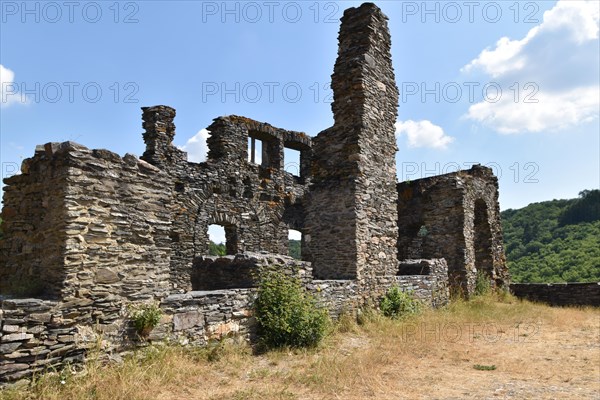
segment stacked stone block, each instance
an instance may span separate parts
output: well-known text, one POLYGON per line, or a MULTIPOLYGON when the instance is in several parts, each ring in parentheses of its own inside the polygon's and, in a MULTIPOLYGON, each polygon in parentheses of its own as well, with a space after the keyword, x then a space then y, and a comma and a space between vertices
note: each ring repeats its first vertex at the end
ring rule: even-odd
POLYGON ((288 228, 302 228, 303 221, 294 221, 284 217, 286 210, 302 209, 301 201, 305 191, 304 179, 292 175, 284 170, 284 146, 302 150, 303 160, 310 155, 311 138, 302 132, 288 131, 244 117, 235 116, 219 117, 208 127, 210 133, 208 159, 201 163, 186 162, 187 155, 172 144, 175 126, 171 118, 175 112, 167 106, 156 106, 143 109, 145 138, 152 137, 153 141, 146 140, 147 150, 142 157, 168 173, 170 181, 167 185, 173 190, 171 205, 172 210, 170 280, 175 290, 183 292, 192 288, 190 275, 193 261, 196 257, 208 254, 209 239, 208 232, 209 225, 216 224, 224 227, 227 239, 227 252, 231 255, 244 252, 263 251, 280 254, 288 254, 288 228), (263 140, 263 164, 259 165, 248 160, 248 140, 251 136, 263 140), (160 130, 156 126, 170 128, 160 130))
POLYGON ((469 295, 474 289, 477 271, 483 271, 495 285, 505 285, 508 281, 508 277, 504 253, 498 201, 498 183, 490 168, 475 166, 467 170, 398 184, 398 225, 399 229, 398 250, 400 258, 445 258, 448 263, 450 279, 454 291, 469 295))
POLYGON ((386 17, 374 4, 366 3, 359 7, 345 10, 339 35, 339 52, 332 77, 334 126, 320 133, 314 141, 313 151, 312 182, 308 199, 307 225, 308 259, 313 263, 316 278, 354 279, 367 280, 374 276, 390 274, 394 270, 397 258, 397 234, 395 153, 397 149, 394 133, 398 102, 398 93, 391 61, 391 41, 386 17))

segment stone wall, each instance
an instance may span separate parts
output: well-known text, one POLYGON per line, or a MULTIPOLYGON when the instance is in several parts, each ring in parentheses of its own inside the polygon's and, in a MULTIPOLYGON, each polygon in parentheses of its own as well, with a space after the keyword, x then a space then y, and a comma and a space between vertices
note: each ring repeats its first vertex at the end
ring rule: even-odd
POLYGON ((554 306, 589 306, 600 307, 600 283, 538 283, 516 284, 514 283, 510 285, 510 291, 517 297, 533 301, 545 303, 554 306))
POLYGON ((448 278, 448 266, 446 260, 442 259, 409 259, 400 261, 398 266, 397 277, 397 285, 400 287, 405 287, 414 292, 415 297, 427 302, 433 307, 438 307, 448 304, 450 300, 450 290, 448 278))
POLYGON ((303 230, 302 201, 308 176, 294 176, 284 170, 284 146, 301 151, 301 173, 307 174, 307 165, 311 149, 311 138, 304 133, 284 130, 243 117, 231 116, 217 118, 208 128, 210 132, 208 159, 202 163, 187 162, 187 155, 173 145, 175 110, 167 106, 143 107, 144 135, 147 148, 142 158, 167 172, 170 180, 167 186, 173 190, 172 209, 170 280, 176 290, 184 292, 192 288, 190 275, 193 261, 197 256, 208 255, 208 227, 214 223, 225 228, 227 253, 231 255, 247 252, 264 251, 280 254, 288 254, 288 228, 303 230), (262 164, 256 164, 248 159, 248 142, 253 139, 263 141, 262 164))
POLYGON ((399 258, 444 258, 448 261, 449 274, 454 290, 469 295, 473 290, 478 269, 485 272, 496 285, 502 285, 508 282, 508 273, 504 254, 498 198, 498 186, 497 179, 488 167, 475 166, 468 170, 398 184, 398 225, 399 229, 398 250, 399 258))
POLYGON ((434 259, 430 260, 418 259, 416 260, 403 260, 396 265, 396 275, 379 276, 369 281, 368 290, 356 280, 314 280, 306 286, 320 301, 323 306, 329 309, 332 316, 337 316, 341 313, 350 312, 368 304, 377 305, 377 301, 393 286, 399 286, 401 290, 411 292, 415 299, 422 301, 428 307, 438 307, 448 304, 450 297, 448 282, 448 268, 444 259, 434 259), (403 274, 402 269, 409 265, 415 265, 424 266, 425 270, 421 270, 420 273, 403 274))
POLYGON ((160 306, 164 313, 161 324, 151 332, 149 340, 164 340, 185 345, 189 344, 200 345, 205 345, 212 339, 217 340, 227 336, 236 335, 249 338, 252 332, 255 323, 252 314, 252 305, 256 295, 254 289, 229 289, 231 290, 194 291, 183 294, 174 294, 169 296, 162 301, 160 306))
MULTIPOLYGON (((0 305, 0 384, 28 378, 34 373, 60 367, 68 363, 82 362, 90 349, 100 350, 105 354, 117 353, 135 346, 139 339, 129 319, 127 307, 121 307, 116 311, 111 325, 94 323, 91 318, 102 308, 105 301, 122 306, 128 304, 114 298, 98 300, 76 298, 69 301, 55 301, 35 299, 3 299, 0 305)), ((185 345, 205 345, 211 340, 217 340, 233 335, 249 339, 255 336, 255 322, 252 309, 256 293, 256 288, 236 288, 171 294, 162 299, 159 304, 163 314, 160 323, 150 334, 147 341, 163 341, 185 345)), ((369 302, 376 304, 385 291, 395 285, 412 292, 416 298, 431 306, 437 307, 448 303, 447 268, 445 260, 406 260, 399 264, 399 271, 406 265, 423 265, 429 273, 378 277, 373 293, 366 295, 356 280, 311 280, 310 265, 281 255, 265 254, 255 254, 239 257, 255 265, 273 266, 277 262, 287 267, 288 272, 300 278, 304 285, 318 300, 319 305, 328 309, 331 316, 336 317, 345 312, 351 313, 369 302)))
POLYGON ((312 280, 312 268, 309 262, 303 262, 287 256, 264 253, 247 252, 233 256, 204 256, 198 257, 194 260, 192 272, 192 290, 209 290, 257 287, 262 273, 269 271, 278 271, 299 279, 306 285, 312 280))
POLYGON ((307 202, 308 206, 306 229, 308 261, 312 261, 316 277, 323 279, 371 279, 375 276, 389 274, 394 270, 397 259, 397 218, 395 205, 397 200, 396 183, 395 154, 397 150, 394 125, 397 113, 398 95, 390 54, 391 39, 387 25, 387 18, 374 4, 366 3, 359 7, 345 10, 339 35, 339 52, 332 77, 334 126, 320 133, 314 140, 312 170, 312 182, 307 202))
POLYGON ((9 292, 26 295, 43 295, 59 297, 64 279, 63 263, 65 250, 66 230, 65 188, 68 172, 68 167, 62 158, 52 157, 55 151, 60 150, 60 146, 54 143, 49 143, 45 146, 37 146, 34 157, 23 161, 20 174, 5 179, 2 214, 4 238, 0 242, 0 294, 9 292))
POLYGON ((14 299, 1 301, 0 318, 0 384, 29 377, 34 373, 60 367, 67 363, 75 363, 83 361, 86 351, 98 343, 99 334, 93 327, 89 320, 89 315, 92 311, 91 302, 82 300, 66 302, 61 302, 36 299, 14 299))
MULTIPOLYGON (((210 340, 234 334, 249 338, 254 336, 255 321, 253 317, 252 307, 256 294, 256 288, 241 288, 204 291, 193 291, 182 294, 173 294, 164 299, 159 305, 165 314, 159 326, 150 335, 149 340, 165 340, 186 344, 205 344, 210 340)), ((334 318, 345 312, 351 312, 370 301, 376 303, 386 290, 395 285, 413 293, 415 297, 428 306, 438 307, 447 304, 449 300, 447 280, 447 266, 444 260, 405 260, 404 263, 426 264, 429 270, 428 274, 378 277, 376 296, 367 296, 355 280, 310 280, 310 266, 307 262, 294 264, 293 258, 265 253, 251 255, 242 259, 252 260, 254 266, 265 265, 265 261, 274 259, 282 265, 286 265, 288 273, 299 277, 306 289, 316 297, 320 306, 328 309, 330 314, 334 318)))
POLYGON ((38 294, 58 299, 84 298, 94 300, 110 297, 122 297, 132 300, 147 300, 164 296, 170 290, 166 279, 169 270, 171 213, 169 209, 171 194, 168 177, 157 168, 131 155, 123 157, 106 150, 92 150, 72 142, 46 144, 42 152, 40 147, 32 158, 24 160, 21 174, 5 180, 4 208, 2 213, 5 238, 0 242, 2 262, 0 273, 2 294, 38 294), (39 282, 40 287, 26 288, 36 293, 27 293, 23 288, 29 282, 39 282))

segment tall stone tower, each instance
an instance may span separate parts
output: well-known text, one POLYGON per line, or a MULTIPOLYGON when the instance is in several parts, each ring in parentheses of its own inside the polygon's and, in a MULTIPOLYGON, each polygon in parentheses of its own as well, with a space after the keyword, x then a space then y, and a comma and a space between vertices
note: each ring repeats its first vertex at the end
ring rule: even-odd
POLYGON ((373 276, 393 274, 397 266, 397 200, 395 154, 397 150, 394 125, 397 116, 398 94, 391 59, 391 39, 387 24, 387 17, 373 3, 365 3, 359 7, 347 9, 341 20, 338 56, 332 77, 334 126, 320 133, 313 142, 312 182, 307 207, 307 220, 305 232, 305 255, 313 262, 315 277, 325 279, 352 279, 367 280, 373 276))

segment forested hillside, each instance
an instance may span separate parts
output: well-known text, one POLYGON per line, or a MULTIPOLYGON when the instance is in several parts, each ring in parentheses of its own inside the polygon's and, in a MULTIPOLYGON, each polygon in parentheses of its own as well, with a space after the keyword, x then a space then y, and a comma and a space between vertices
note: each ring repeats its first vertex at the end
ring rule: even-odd
POLYGON ((509 269, 511 273, 513 282, 589 282, 600 281, 600 190, 586 190, 581 192, 579 198, 568 200, 555 200, 531 204, 519 210, 510 209, 501 213, 504 233, 504 240, 509 269))
POLYGON ((289 256, 290 256, 296 259, 301 260, 301 241, 299 240, 290 239, 289 242, 289 256))

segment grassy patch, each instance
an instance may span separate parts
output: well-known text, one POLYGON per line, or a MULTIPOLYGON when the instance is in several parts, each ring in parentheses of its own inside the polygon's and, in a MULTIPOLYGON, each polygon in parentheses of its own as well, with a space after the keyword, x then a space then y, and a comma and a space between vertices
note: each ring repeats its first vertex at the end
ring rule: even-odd
POLYGON ((496 370, 496 365, 486 365, 476 364, 472 366, 475 370, 484 371, 491 371, 496 370))

